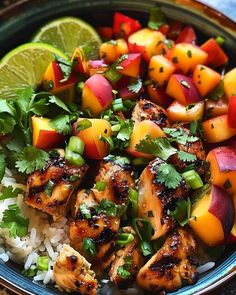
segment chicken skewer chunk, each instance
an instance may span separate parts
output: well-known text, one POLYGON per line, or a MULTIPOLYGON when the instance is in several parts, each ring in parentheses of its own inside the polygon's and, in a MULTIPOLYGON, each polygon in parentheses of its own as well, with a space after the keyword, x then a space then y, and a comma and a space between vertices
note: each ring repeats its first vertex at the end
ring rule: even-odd
POLYGON ((151 293, 155 293, 159 291, 174 291, 182 287, 184 283, 192 284, 196 281, 197 277, 196 266, 192 261, 190 257, 194 252, 196 248, 196 243, 193 237, 186 230, 182 229, 178 229, 173 232, 167 239, 162 247, 140 270, 137 276, 137 282, 140 287, 145 290, 151 293))
POLYGON ((59 255, 54 263, 53 270, 55 280, 58 287, 61 291, 72 292, 78 292, 82 295, 93 295, 97 294, 98 283, 95 277, 95 273, 91 270, 91 266, 89 262, 82 256, 70 246, 65 244, 62 249, 59 255))

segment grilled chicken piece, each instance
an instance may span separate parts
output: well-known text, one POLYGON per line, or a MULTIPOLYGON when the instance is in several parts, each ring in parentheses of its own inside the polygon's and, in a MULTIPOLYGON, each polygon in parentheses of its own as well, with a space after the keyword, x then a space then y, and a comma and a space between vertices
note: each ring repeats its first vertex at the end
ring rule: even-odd
POLYGON ((86 164, 80 167, 78 167, 66 164, 65 159, 58 156, 54 157, 56 158, 51 159, 47 166, 44 170, 35 172, 28 177, 27 182, 25 201, 27 205, 52 215, 54 220, 59 219, 66 214, 69 204, 71 197, 74 191, 78 186, 83 178, 88 168, 86 164))
POLYGON ((148 164, 149 165, 145 168, 140 176, 138 187, 139 196, 138 203, 138 216, 142 218, 148 219, 151 223, 154 230, 154 235, 153 233, 152 239, 156 239, 164 235, 176 225, 173 218, 167 214, 168 209, 172 210, 177 200, 181 199, 186 197, 189 191, 184 180, 180 184, 176 189, 169 189, 164 186, 158 182, 158 168, 160 164, 165 162, 159 158, 157 158, 148 164))
POLYGON ((135 122, 140 122, 144 120, 150 120, 156 123, 160 128, 169 127, 170 125, 165 109, 148 100, 144 99, 141 99, 136 105, 132 113, 132 120, 135 122))
MULTIPOLYGON (((125 288, 129 286, 134 281, 139 270, 143 265, 144 264, 143 257, 139 249, 137 236, 135 236, 134 240, 130 243, 126 245, 116 252, 115 257, 115 258, 112 263, 111 266, 109 273, 110 279, 117 287, 121 288, 125 288), (121 276, 119 272, 119 267, 123 267, 122 268, 126 267, 129 269, 127 269, 130 274, 127 278, 121 276)), ((131 227, 127 227, 122 230, 127 233, 131 233, 135 234, 131 227)))
POLYGON ((115 217, 109 216, 102 212, 98 214, 93 207, 98 204, 95 200, 94 194, 92 190, 82 190, 78 192, 74 212, 74 216, 75 220, 71 222, 70 227, 70 240, 72 247, 79 251, 81 253, 98 268, 101 270, 105 269, 111 262, 113 252, 115 248, 120 221, 119 217, 115 217), (83 244, 84 238, 88 238, 92 239, 95 245, 96 249, 96 253, 94 257, 90 257, 83 249, 83 244), (85 218, 80 210, 80 205, 85 205, 89 209, 91 214, 91 218, 85 218))
MULTIPOLYGON (((187 142, 185 145, 177 143, 177 148, 182 151, 184 151, 188 153, 193 154, 197 157, 197 161, 191 163, 194 164, 194 169, 202 176, 206 175, 207 165, 205 161, 206 157, 206 155, 201 139, 200 139, 194 142, 187 142)), ((186 163, 178 159, 178 158, 177 154, 170 156, 169 162, 170 162, 176 166, 177 168, 181 170, 185 168, 190 163, 186 163)), ((179 124, 177 127, 182 129, 187 135, 190 135, 189 124, 190 123, 182 123, 184 124, 179 124)))
POLYGON ((91 270, 91 266, 89 262, 82 256, 70 246, 65 244, 62 249, 59 255, 54 263, 53 270, 55 280, 57 285, 61 291, 72 292, 78 292, 83 295, 93 295, 97 294, 98 283, 95 277, 95 273, 91 270))
POLYGON ((165 243, 162 247, 140 270, 137 276, 137 282, 140 287, 145 290, 151 293, 155 293, 159 291, 174 291, 182 287, 184 283, 192 284, 196 281, 197 277, 196 267, 190 258, 194 251, 196 247, 196 243, 193 237, 187 231, 182 229, 178 229, 168 237, 165 243))
POLYGON ((134 187, 134 181, 131 172, 131 167, 127 164, 124 165, 118 164, 111 160, 104 160, 101 164, 98 175, 96 177, 94 182, 100 182, 98 181, 104 182, 106 186, 104 190, 100 191, 96 189, 93 189, 94 194, 97 201, 100 202, 103 198, 113 202, 117 204, 124 204, 127 200, 129 196, 129 189, 134 187))

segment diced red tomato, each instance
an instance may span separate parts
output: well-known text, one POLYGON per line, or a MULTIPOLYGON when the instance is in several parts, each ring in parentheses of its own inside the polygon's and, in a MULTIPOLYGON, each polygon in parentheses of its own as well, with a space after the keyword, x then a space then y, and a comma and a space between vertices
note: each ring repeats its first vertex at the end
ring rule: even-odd
POLYGON ((113 28, 113 32, 116 38, 120 38, 120 37, 124 38, 129 36, 130 35, 141 28, 141 24, 136 20, 121 13, 117 12, 114 15, 113 28))
POLYGON ((206 62, 206 65, 210 64, 211 66, 216 67, 227 64, 228 62, 228 57, 214 38, 210 38, 210 39, 205 42, 205 43, 201 45, 201 49, 208 53, 208 58, 206 62))
POLYGON ((169 29, 167 33, 167 38, 174 40, 176 40, 180 34, 181 31, 183 27, 183 23, 178 21, 171 21, 169 25, 169 29))
POLYGON ((113 38, 113 28, 111 27, 98 27, 97 30, 99 34, 103 39, 107 39, 109 40, 113 38))
POLYGON ((236 128, 236 94, 235 96, 231 96, 229 99, 228 114, 228 123, 231 128, 236 128))
POLYGON ((195 31, 192 26, 186 26, 180 33, 177 39, 176 38, 176 43, 183 43, 181 42, 187 43, 196 44, 196 39, 197 39, 195 31))
POLYGON ((169 30, 169 25, 167 24, 163 24, 159 29, 159 30, 162 34, 166 35, 169 30))

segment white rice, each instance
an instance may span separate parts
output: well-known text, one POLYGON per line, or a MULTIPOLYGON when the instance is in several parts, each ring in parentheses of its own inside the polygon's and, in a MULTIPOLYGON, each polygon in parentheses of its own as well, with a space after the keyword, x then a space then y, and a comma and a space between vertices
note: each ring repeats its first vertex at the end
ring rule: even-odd
MULTIPOLYGON (((9 259, 17 263, 22 265, 25 270, 32 268, 36 268, 37 260, 39 256, 48 256, 50 259, 48 271, 41 271, 37 270, 36 276, 34 277, 34 281, 43 281, 44 285, 54 281, 53 276, 53 263, 57 257, 64 243, 69 243, 69 235, 68 237, 69 228, 67 224, 67 218, 64 217, 60 220, 50 224, 48 215, 32 208, 27 206, 24 202, 23 198, 24 198, 23 194, 19 194, 17 198, 11 198, 0 201, 0 223, 2 220, 4 212, 10 204, 18 204, 22 214, 24 217, 29 219, 28 235, 22 238, 16 237, 17 238, 9 237, 8 229, 0 228, 0 258, 3 262, 7 262, 9 259)), ((3 186, 13 186, 14 188, 18 187, 25 191, 25 186, 16 182, 12 172, 8 169, 6 169, 5 175, 0 185, 0 193, 3 186)))

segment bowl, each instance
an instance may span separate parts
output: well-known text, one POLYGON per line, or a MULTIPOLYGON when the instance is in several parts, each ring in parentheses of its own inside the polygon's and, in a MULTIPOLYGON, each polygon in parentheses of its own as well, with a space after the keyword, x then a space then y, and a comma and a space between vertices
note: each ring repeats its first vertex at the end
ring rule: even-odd
MULTIPOLYGON (((0 42, 1 46, 0 51, 0 56, 16 46, 29 40, 34 32, 44 23, 51 19, 62 16, 70 15, 74 15, 82 18, 94 25, 105 25, 112 22, 112 11, 123 11, 132 16, 145 21, 151 7, 158 5, 169 18, 177 19, 186 23, 193 24, 198 30, 199 39, 205 40, 208 36, 221 36, 225 37, 225 48, 232 62, 231 65, 236 65, 235 55, 236 47, 235 35, 236 31, 236 23, 210 7, 194 0, 105 0, 59 0, 55 1, 51 0, 22 0, 0 11, 0 42)), ((197 295, 211 293, 218 288, 226 284, 231 280, 236 277, 236 251, 232 248, 228 248, 224 256, 217 264, 214 269, 202 275, 197 283, 191 286, 187 286, 176 292, 168 294, 177 295, 188 295, 193 294, 197 295)), ((58 291, 52 286, 48 286, 38 283, 34 283, 20 273, 19 267, 15 264, 10 262, 5 264, 0 261, 0 283, 4 286, 18 294, 27 294, 46 295, 65 294, 58 291)))

